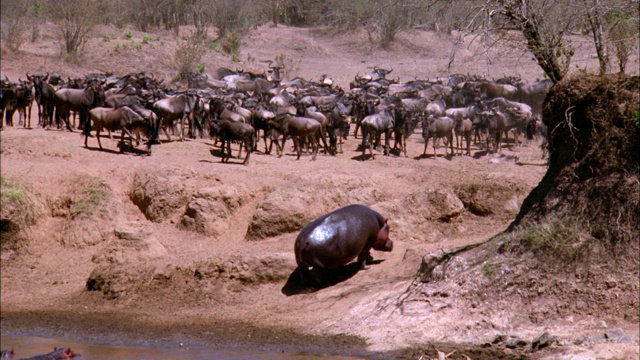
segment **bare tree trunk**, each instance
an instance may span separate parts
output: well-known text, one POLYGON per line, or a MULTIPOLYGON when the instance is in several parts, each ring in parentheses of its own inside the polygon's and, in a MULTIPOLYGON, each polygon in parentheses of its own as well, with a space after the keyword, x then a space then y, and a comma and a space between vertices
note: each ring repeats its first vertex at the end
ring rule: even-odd
POLYGON ((594 0, 594 6, 589 8, 587 0, 584 0, 585 6, 587 6, 587 16, 593 36, 595 48, 599 62, 599 71, 602 76, 607 73, 609 61, 608 55, 605 50, 605 45, 602 38, 602 26, 600 20, 601 15, 600 12, 600 0, 594 0))
POLYGON ((553 83, 557 83, 564 77, 565 73, 558 62, 554 52, 555 48, 554 44, 543 41, 541 34, 541 29, 543 21, 538 19, 535 13, 530 11, 529 0, 516 1, 514 0, 498 0, 505 6, 501 13, 513 21, 517 27, 521 30, 527 41, 528 48, 532 52, 538 63, 545 73, 553 83))

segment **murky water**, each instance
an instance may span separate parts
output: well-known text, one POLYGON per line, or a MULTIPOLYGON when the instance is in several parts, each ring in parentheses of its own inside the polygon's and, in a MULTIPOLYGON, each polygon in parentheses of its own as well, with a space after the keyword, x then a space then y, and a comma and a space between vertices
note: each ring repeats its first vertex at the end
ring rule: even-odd
POLYGON ((141 347, 115 346, 107 344, 97 344, 87 343, 72 339, 13 336, 4 336, 0 337, 0 348, 4 350, 13 348, 15 352, 14 359, 20 359, 51 352, 56 347, 71 348, 73 352, 81 356, 77 359, 86 360, 127 359, 146 360, 156 359, 223 360, 273 360, 277 359, 288 360, 342 359, 340 360, 361 359, 356 357, 348 357, 332 355, 318 354, 271 353, 267 352, 214 350, 203 348, 189 348, 188 344, 180 348, 178 344, 174 347, 141 347))

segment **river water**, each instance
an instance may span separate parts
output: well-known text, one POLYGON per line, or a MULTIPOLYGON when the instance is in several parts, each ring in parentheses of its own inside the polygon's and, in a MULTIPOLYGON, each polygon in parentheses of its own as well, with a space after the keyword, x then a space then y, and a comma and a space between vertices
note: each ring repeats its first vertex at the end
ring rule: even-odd
POLYGON ((108 360, 120 359, 125 360, 129 359, 142 360, 160 359, 219 360, 303 360, 330 359, 350 360, 363 358, 320 354, 259 352, 253 351, 232 351, 201 348, 189 348, 188 343, 181 348, 178 343, 173 347, 169 345, 159 346, 124 346, 83 342, 75 339, 16 336, 1 336, 0 337, 0 346, 1 350, 14 349, 15 353, 14 359, 20 359, 51 352, 56 347, 71 348, 75 354, 80 354, 79 360, 108 360))

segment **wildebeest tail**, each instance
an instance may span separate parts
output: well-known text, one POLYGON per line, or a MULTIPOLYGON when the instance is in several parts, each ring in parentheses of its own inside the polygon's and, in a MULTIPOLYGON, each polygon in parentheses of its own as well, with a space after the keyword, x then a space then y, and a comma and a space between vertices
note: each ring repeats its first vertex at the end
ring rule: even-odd
POLYGON ((249 152, 253 152, 255 148, 256 141, 256 137, 257 131, 255 131, 255 133, 250 136, 249 137, 248 142, 249 140, 249 152))
POLYGON ((152 145, 158 141, 159 137, 160 123, 161 119, 160 117, 156 117, 155 122, 153 118, 151 122, 152 134, 150 138, 147 143, 147 147, 149 151, 150 150, 152 145))
POLYGON ((89 136, 91 131, 91 116, 87 116, 87 118, 84 124, 83 130, 83 134, 86 136, 89 136))

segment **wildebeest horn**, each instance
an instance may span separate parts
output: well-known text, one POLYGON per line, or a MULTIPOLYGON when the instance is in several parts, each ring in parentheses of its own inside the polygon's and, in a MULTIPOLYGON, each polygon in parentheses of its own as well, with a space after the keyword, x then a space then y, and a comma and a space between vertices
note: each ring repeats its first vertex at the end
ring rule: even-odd
POLYGON ((7 82, 9 82, 9 80, 7 76, 6 77, 6 73, 4 76, 7 82))
POLYGON ((386 74, 390 74, 393 70, 393 68, 392 68, 386 72, 388 73, 386 74))
POLYGON ((48 80, 49 76, 49 72, 47 72, 47 75, 43 78, 43 82, 44 81, 48 80))
POLYGON ((26 75, 29 80, 32 80, 33 78, 33 76, 30 76, 28 70, 26 74, 26 75))

